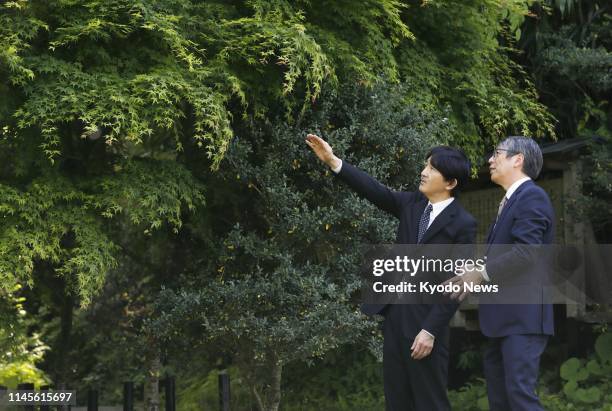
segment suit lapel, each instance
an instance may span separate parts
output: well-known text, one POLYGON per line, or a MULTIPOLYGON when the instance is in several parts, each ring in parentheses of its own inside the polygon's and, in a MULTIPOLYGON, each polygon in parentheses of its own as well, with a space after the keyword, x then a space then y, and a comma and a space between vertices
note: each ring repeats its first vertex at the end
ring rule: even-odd
POLYGON ((487 243, 490 243, 493 230, 496 224, 495 225, 495 220, 494 222, 490 224, 487 235, 487 243))
POLYGON ((437 216, 426 231, 422 239, 421 243, 426 243, 436 234, 443 228, 451 222, 456 212, 457 204, 456 205, 457 200, 455 199, 437 216))
POLYGON ((531 183, 534 183, 530 180, 521 184, 514 192, 511 197, 507 202, 504 207, 496 223, 494 221, 490 228, 489 233, 487 237, 487 243, 491 244, 499 227, 504 219, 509 213, 509 211, 512 207, 516 201, 521 191, 531 183))

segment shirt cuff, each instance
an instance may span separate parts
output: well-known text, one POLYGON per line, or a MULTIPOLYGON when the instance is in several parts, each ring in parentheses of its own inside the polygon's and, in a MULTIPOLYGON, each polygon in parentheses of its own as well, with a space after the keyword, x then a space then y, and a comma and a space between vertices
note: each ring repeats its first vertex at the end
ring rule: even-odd
POLYGON ((340 160, 340 164, 336 167, 331 169, 334 173, 338 174, 341 170, 342 166, 342 160, 340 160))
POLYGON ((424 329, 421 330, 430 336, 434 339, 435 339, 435 336, 426 330, 424 329))

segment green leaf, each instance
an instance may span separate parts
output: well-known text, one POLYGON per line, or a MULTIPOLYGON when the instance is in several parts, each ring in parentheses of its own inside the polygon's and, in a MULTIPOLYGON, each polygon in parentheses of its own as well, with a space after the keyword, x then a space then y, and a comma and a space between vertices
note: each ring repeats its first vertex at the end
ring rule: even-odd
POLYGON ((561 365, 560 370, 560 375, 564 380, 571 381, 576 381, 578 376, 581 365, 580 359, 575 358, 570 358, 561 365))
POLYGON ((597 361, 593 359, 587 362, 586 368, 588 371, 590 373, 597 376, 601 376, 604 375, 604 371, 600 365, 597 361))
POLYGON ((595 343, 595 350, 597 354, 601 361, 612 365, 612 333, 607 333, 599 336, 595 343))
POLYGON ((577 382, 574 380, 570 380, 570 381, 563 385, 563 392, 570 398, 574 396, 578 387, 577 382))
POLYGON ((478 409, 484 411, 489 410, 489 404, 488 399, 485 395, 485 397, 480 397, 477 402, 477 405, 478 409))

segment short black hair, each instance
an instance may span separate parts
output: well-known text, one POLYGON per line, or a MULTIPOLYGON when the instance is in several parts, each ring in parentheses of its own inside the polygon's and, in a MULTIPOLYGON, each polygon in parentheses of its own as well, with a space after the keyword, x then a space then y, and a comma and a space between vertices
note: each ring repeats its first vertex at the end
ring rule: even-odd
POLYGON ((462 189, 467 183, 469 179, 471 166, 470 162, 464 152, 460 149, 448 146, 438 146, 431 149, 426 156, 426 159, 430 159, 430 163, 435 169, 439 171, 447 182, 451 182, 452 180, 456 180, 457 184, 451 192, 451 196, 457 196, 462 189))

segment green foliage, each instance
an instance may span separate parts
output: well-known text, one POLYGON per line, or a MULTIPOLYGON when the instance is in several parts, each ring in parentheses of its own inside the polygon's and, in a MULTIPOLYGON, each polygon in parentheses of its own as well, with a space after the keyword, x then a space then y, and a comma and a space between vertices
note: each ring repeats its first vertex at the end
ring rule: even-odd
POLYGON ((8 288, 19 282, 32 283, 32 272, 37 261, 46 261, 55 266, 55 272, 67 278, 73 289, 80 297, 82 305, 88 305, 92 297, 103 286, 106 273, 116 267, 117 246, 111 237, 119 233, 105 224, 104 220, 122 214, 135 226, 144 225, 144 233, 160 228, 163 222, 167 222, 177 230, 181 224, 180 216, 183 209, 192 210, 204 201, 201 186, 183 169, 175 163, 136 161, 116 166, 113 175, 99 178, 67 178, 52 169, 31 181, 22 189, 0 184, 0 205, 4 218, 0 226, 0 272, 2 276, 2 286, 8 288))
POLYGON ((36 367, 32 361, 22 361, 16 360, 8 363, 0 363, 0 385, 14 389, 16 389, 18 384, 22 383, 25 381, 33 383, 37 389, 41 386, 50 383, 44 372, 36 367))
POLYGON ((389 218, 341 186, 312 154, 304 142, 306 132, 320 130, 342 157, 360 166, 387 184, 413 187, 428 148, 434 144, 433 137, 446 135, 448 124, 402 103, 400 90, 378 87, 372 90, 352 86, 340 94, 326 96, 305 124, 290 126, 279 122, 249 125, 249 137, 235 141, 227 156, 229 168, 219 171, 219 182, 210 181, 211 186, 233 184, 242 194, 231 207, 237 210, 230 220, 238 224, 225 228, 219 249, 213 252, 217 259, 204 262, 182 291, 166 291, 159 300, 160 316, 153 324, 155 330, 170 339, 186 333, 179 328, 190 323, 202 324, 205 342, 227 352, 256 392, 273 391, 267 384, 280 369, 295 361, 317 358, 347 342, 363 341, 366 345, 373 337, 373 323, 362 316, 351 300, 362 285, 358 276, 361 250, 364 244, 392 241, 395 225, 389 218))
MULTIPOLYGON (((306 132, 319 132, 332 143, 336 152, 394 188, 413 188, 426 149, 439 142, 459 144, 476 160, 494 142, 508 133, 551 134, 552 119, 540 104, 527 75, 513 61, 512 41, 530 2, 516 0, 403 2, 395 0, 337 1, 285 0, 213 1, 55 0, 44 2, 17 0, 0 4, 0 207, 0 289, 9 291, 17 284, 33 285, 60 276, 79 303, 92 311, 78 310, 71 325, 49 320, 48 338, 74 326, 74 345, 60 362, 86 353, 87 359, 71 375, 95 386, 101 375, 119 379, 144 363, 139 356, 126 361, 127 353, 156 349, 159 338, 175 341, 182 334, 187 346, 207 344, 207 355, 225 354, 235 363, 257 402, 273 404, 279 387, 261 383, 281 374, 292 362, 313 360, 347 342, 360 341, 379 349, 373 322, 363 319, 352 300, 360 285, 357 275, 361 244, 393 240, 394 222, 355 195, 338 186, 302 143, 306 132), (112 312, 112 320, 102 326, 95 322, 112 312), (116 344, 116 350, 103 348, 106 337, 116 344), (157 316, 150 319, 153 300, 159 303, 157 316), (169 288, 159 299, 157 293, 162 283, 169 288), (129 340, 137 338, 139 345, 128 350, 129 340)), ((381 397, 374 394, 359 398, 347 394, 338 407, 375 407, 381 397)), ((57 300, 41 298, 40 317, 57 315, 57 300)))
POLYGON ((461 411, 484 411, 489 409, 486 387, 484 379, 479 378, 454 391, 449 391, 449 400, 454 410, 461 411))
MULTIPOLYGON (((337 350, 328 352, 323 358, 315 360, 310 363, 296 362, 287 366, 283 383, 283 399, 280 409, 286 411, 326 410, 325 411, 379 410, 384 407, 384 401, 381 363, 363 348, 357 345, 349 345, 337 350)), ((177 378, 177 406, 179 410, 192 411, 217 408, 219 401, 218 384, 218 371, 214 369, 209 371, 209 367, 194 369, 184 367, 177 378)), ((256 404, 247 382, 238 368, 231 366, 226 371, 230 377, 231 403, 233 409, 242 410, 256 410, 256 404)))
POLYGON ((520 44, 524 52, 523 62, 534 77, 543 102, 558 120, 556 131, 560 138, 583 138, 588 140, 588 149, 583 158, 584 169, 582 175, 583 189, 574 212, 588 218, 602 242, 609 242, 608 234, 612 223, 612 213, 608 205, 612 197, 612 128, 610 124, 612 109, 609 96, 612 89, 612 77, 609 69, 612 64, 612 29, 612 20, 607 2, 603 1, 582 2, 570 0, 549 1, 535 3, 533 18, 526 19, 520 44), (547 5, 553 6, 551 11, 547 5))
POLYGON ((32 382, 38 387, 48 383, 48 377, 37 366, 48 347, 43 344, 38 334, 29 335, 28 328, 32 326, 32 322, 24 308, 25 298, 21 296, 21 286, 16 286, 11 290, 0 291, 0 349, 0 385, 15 389, 19 383, 32 382))
POLYGON ((560 376, 564 380, 563 393, 567 400, 578 405, 592 407, 603 406, 599 409, 607 409, 606 405, 612 403, 612 396, 610 392, 612 385, 609 378, 612 372, 612 334, 608 333, 599 336, 596 341, 595 346, 596 356, 587 361, 576 358, 571 358, 564 362, 560 369, 560 376))
POLYGON ((234 133, 231 125, 236 101, 245 108, 251 105, 255 114, 261 115, 279 103, 290 109, 303 97, 302 111, 318 97, 325 81, 336 82, 336 67, 349 67, 354 76, 372 81, 381 71, 396 77, 393 49, 410 33, 400 17, 401 4, 394 0, 371 1, 358 8, 332 5, 345 11, 338 14, 333 25, 319 10, 328 9, 312 2, 250 1, 228 6, 225 2, 155 1, 114 0, 102 3, 95 1, 75 3, 60 0, 43 4, 33 4, 26 1, 10 2, 1 6, 3 49, 0 66, 10 83, 2 85, 10 92, 9 106, 15 107, 15 125, 22 132, 40 132, 40 146, 49 158, 55 159, 61 153, 62 125, 79 120, 83 125, 83 137, 103 127, 106 143, 123 152, 132 144, 151 144, 152 138, 169 148, 183 149, 180 137, 187 136, 206 148, 213 168, 217 168, 234 133))
POLYGON ((400 51, 400 71, 408 83, 414 86, 411 99, 432 107, 440 108, 449 105, 452 109, 451 119, 457 128, 450 142, 463 148, 473 160, 478 159, 500 139, 510 134, 518 134, 540 137, 554 136, 554 119, 538 101, 538 94, 528 75, 514 60, 516 53, 514 49, 513 30, 517 30, 524 17, 529 11, 528 7, 531 2, 525 1, 429 1, 425 2, 426 7, 411 7, 405 18, 416 38, 415 42, 405 44, 400 51))
POLYGON ((458 357, 457 366, 460 369, 468 371, 472 371, 481 368, 483 360, 480 351, 474 347, 475 348, 462 350, 458 357))
POLYGON ((323 358, 307 366, 302 363, 297 363, 288 369, 284 390, 285 399, 282 409, 288 411, 325 410, 334 411, 346 411, 359 410, 370 411, 384 409, 384 401, 382 367, 382 363, 369 353, 364 347, 350 344, 339 350, 329 353, 323 358))
POLYGON ((46 30, 48 27, 43 21, 34 17, 29 11, 29 2, 26 0, 4 2, 0 7, 0 44, 0 68, 8 67, 9 72, 14 73, 14 82, 21 82, 34 78, 34 72, 29 68, 24 65, 22 54, 30 46, 29 42, 33 40, 41 30, 46 30))
MULTIPOLYGON (((548 125, 529 86, 523 93, 524 75, 510 61, 498 41, 505 17, 524 14, 525 2, 514 1, 504 5, 492 0, 481 14, 479 4, 431 3, 418 8, 393 0, 369 1, 356 8, 349 2, 324 2, 253 1, 236 3, 176 1, 138 2, 126 0, 75 2, 57 0, 46 4, 18 1, 2 3, 2 43, 5 51, 0 59, 1 87, 7 97, 0 104, 0 127, 9 151, 2 154, 16 158, 15 178, 28 178, 3 185, 6 213, 17 213, 16 204, 27 200, 38 214, 23 223, 23 235, 5 231, 3 274, 26 282, 37 258, 57 264, 59 273, 74 277, 72 282, 86 304, 103 282, 104 272, 114 267, 114 246, 94 208, 103 207, 102 215, 108 217, 125 206, 113 196, 127 194, 116 189, 114 194, 74 182, 56 168, 49 169, 36 154, 39 150, 62 167, 75 156, 87 175, 94 166, 117 185, 142 185, 123 200, 146 205, 141 214, 134 207, 131 216, 135 224, 148 218, 151 228, 159 228, 162 222, 158 208, 176 229, 180 228, 179 204, 186 199, 146 194, 151 181, 128 181, 112 171, 111 157, 176 159, 175 151, 204 146, 213 169, 218 168, 239 123, 235 115, 275 118, 279 114, 294 122, 294 108, 300 108, 303 117, 326 86, 360 83, 374 85, 383 76, 393 83, 403 78, 423 86, 402 99, 409 102, 417 95, 428 112, 446 116, 445 107, 450 104, 452 124, 443 139, 464 145, 474 159, 479 155, 480 139, 495 140, 513 127, 523 131, 548 125), (75 237, 69 252, 60 242, 67 235, 75 237), (451 22, 452 39, 436 29, 451 22), (99 137, 104 146, 84 143, 99 137), (46 191, 36 191, 36 184, 48 186, 46 191), (93 198, 97 193, 110 198, 93 198)), ((21 218, 31 212, 22 206, 21 218)))
POLYGON ((181 136, 190 137, 206 148, 214 168, 218 167, 234 134, 232 119, 239 113, 234 101, 257 116, 276 115, 283 106, 288 120, 293 122, 292 109, 300 102, 302 114, 317 99, 323 87, 356 82, 373 85, 382 76, 393 82, 404 79, 417 85, 410 99, 423 102, 439 110, 450 104, 459 131, 453 142, 464 145, 473 158, 481 154, 480 138, 489 143, 515 131, 540 136, 551 133, 552 120, 543 109, 525 73, 510 59, 509 49, 502 42, 506 20, 514 30, 527 12, 527 1, 498 2, 429 1, 421 7, 394 0, 371 0, 354 7, 351 2, 305 1, 248 1, 227 5, 222 2, 165 1, 152 3, 116 0, 102 4, 95 1, 80 3, 57 1, 37 6, 26 1, 10 2, 1 7, 7 12, 3 27, 8 53, 0 62, 12 84, 9 88, 19 130, 39 130, 42 138, 40 146, 51 159, 61 152, 62 125, 78 120, 83 123, 83 136, 102 126, 106 142, 123 151, 132 144, 151 144, 152 139, 168 148, 182 149, 181 136))
POLYGON ((572 210, 577 215, 589 220, 596 233, 599 233, 602 238, 600 242, 604 242, 609 241, 609 229, 612 223, 612 210, 609 206, 612 196, 612 136, 607 135, 602 139, 588 142, 588 152, 583 156, 583 168, 581 174, 583 181, 583 188, 582 193, 578 193, 576 203, 572 210))
POLYGON ((113 252, 114 246, 103 233, 101 225, 81 204, 91 204, 91 197, 75 188, 69 181, 55 174, 51 174, 35 180, 23 191, 4 185, 0 185, 2 203, 1 207, 5 217, 2 222, 0 246, 2 282, 2 287, 11 287, 19 281, 32 284, 32 271, 37 260, 45 260, 57 265, 57 273, 71 277, 85 304, 89 301, 93 292, 101 287, 104 275, 114 264, 113 252), (61 243, 70 235, 73 244, 68 247, 61 243))
POLYGON ((597 353, 598 357, 601 362, 606 364, 612 366, 612 333, 606 333, 598 337, 595 344, 595 352, 597 353))
MULTIPOLYGON (((557 375, 557 379, 561 378, 562 386, 561 392, 553 392, 550 387, 542 386, 537 391, 544 409, 554 411, 564 411, 589 409, 601 411, 608 411, 612 409, 611 382, 609 378, 612 372, 612 334, 606 333, 599 336, 595 343, 595 354, 586 359, 570 358, 562 364, 557 375)), ((489 409, 486 394, 486 385, 484 379, 477 379, 458 390, 449 392, 449 398, 454 410, 476 411, 489 409)))
POLYGON ((565 36, 569 35, 568 30, 564 30, 557 34, 550 34, 540 39, 546 44, 541 53, 540 57, 546 70, 564 79, 564 81, 577 83, 589 90, 598 91, 605 91, 612 88, 612 77, 607 73, 612 62, 612 54, 602 46, 591 48, 582 47, 565 36))
MULTIPOLYGON (((213 409, 218 408, 219 404, 219 373, 216 369, 203 375, 201 372, 192 374, 183 378, 177 379, 177 409, 188 411, 195 411, 213 409)), ((254 410, 253 399, 248 386, 235 367, 231 367, 226 371, 230 377, 230 381, 231 403, 232 409, 243 410, 254 410)))

